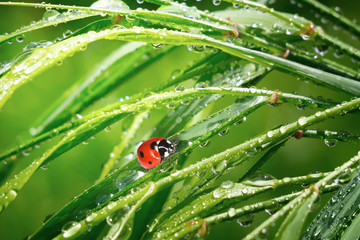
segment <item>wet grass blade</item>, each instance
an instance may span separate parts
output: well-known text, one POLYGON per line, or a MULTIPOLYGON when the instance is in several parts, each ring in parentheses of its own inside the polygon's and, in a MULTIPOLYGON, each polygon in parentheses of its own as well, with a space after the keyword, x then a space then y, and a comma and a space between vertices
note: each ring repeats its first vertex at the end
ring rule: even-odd
POLYGON ((359 217, 360 191, 360 171, 359 169, 353 173, 351 180, 334 194, 327 204, 316 217, 305 232, 301 239, 354 239, 358 238, 359 228, 355 232, 354 227, 359 225, 359 217))
POLYGON ((12 40, 29 32, 37 30, 43 28, 56 25, 58 24, 67 22, 86 18, 98 15, 101 15, 98 13, 87 13, 75 11, 71 11, 60 13, 55 10, 52 10, 45 14, 42 20, 38 21, 27 26, 21 28, 7 35, 0 35, 0 45, 12 40))

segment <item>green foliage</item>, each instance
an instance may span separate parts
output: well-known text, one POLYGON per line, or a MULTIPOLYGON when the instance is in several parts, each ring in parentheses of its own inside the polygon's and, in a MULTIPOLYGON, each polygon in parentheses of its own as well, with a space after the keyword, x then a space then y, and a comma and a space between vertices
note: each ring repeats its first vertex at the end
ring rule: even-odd
MULTIPOLYGON (((265 1, 225 0, 230 3, 226 9, 216 9, 221 1, 214 1, 213 12, 184 4, 166 0, 146 0, 149 9, 134 8, 119 0, 98 0, 89 7, 49 4, 1 2, 0 6, 41 8, 46 10, 42 19, 0 37, 0 48, 11 48, 5 42, 24 42, 23 36, 43 31, 50 32, 50 27, 61 23, 70 26, 75 21, 79 22, 75 31, 67 30, 53 41, 29 42, 17 57, 2 64, 0 71, 0 109, 6 109, 0 117, 6 117, 7 110, 22 89, 38 80, 57 65, 62 69, 67 69, 66 62, 74 55, 92 53, 92 44, 115 42, 117 47, 100 45, 101 50, 109 52, 98 58, 85 60, 86 70, 71 67, 73 77, 64 91, 51 99, 51 103, 40 103, 41 111, 32 121, 29 135, 23 131, 17 143, 3 148, 0 157, 1 164, 0 211, 4 216, 41 169, 47 169, 53 161, 57 163, 73 152, 75 147, 84 144, 112 128, 116 128, 116 140, 106 139, 102 147, 95 145, 95 150, 103 153, 103 146, 113 148, 107 161, 96 171, 98 177, 76 197, 65 204, 29 235, 30 239, 190 239, 216 236, 208 227, 237 219, 241 226, 250 225, 254 215, 261 217, 261 211, 271 212, 271 217, 262 217, 261 222, 242 232, 241 238, 299 239, 328 238, 355 239, 359 224, 358 189, 360 152, 350 159, 342 159, 312 174, 333 154, 304 148, 296 139, 317 141, 324 140, 327 146, 332 147, 338 142, 359 143, 360 139, 358 129, 342 118, 338 123, 323 125, 330 120, 346 115, 353 124, 359 121, 360 95, 360 75, 358 70, 360 51, 357 47, 327 32, 304 16, 278 11, 265 1), (165 137, 177 145, 175 153, 153 169, 145 170, 138 164, 135 152, 140 142, 152 137, 165 137), (305 156, 309 154, 317 157, 320 164, 310 163, 310 170, 304 169, 293 175, 281 167, 295 155, 305 156), (278 178, 262 173, 271 162, 295 141, 299 144, 298 152, 289 151, 281 165, 272 168, 281 173, 278 178), (229 130, 250 123, 257 131, 246 130, 227 141, 229 130), (306 111, 287 117, 286 104, 306 111), (272 121, 269 128, 264 110, 280 117, 280 121, 272 121), (319 197, 333 195, 327 206, 319 197), (26 162, 23 156, 31 153, 32 163, 26 162), (296 84, 290 83, 293 74, 299 80, 296 84), (281 77, 281 81, 275 84, 273 75, 281 77), (264 87, 271 80, 270 90, 264 87), (216 141, 218 134, 223 140, 216 141), (262 121, 256 122, 255 115, 262 121)), ((356 37, 359 33, 359 25, 316 1, 305 0, 311 10, 318 9, 356 37)), ((55 90, 64 78, 53 73, 51 85, 55 90)), ((11 122, 2 121, 3 127, 13 126, 11 122)), ((24 109, 34 105, 24 101, 24 109)), ((12 137, 1 134, 10 143, 12 137)), ((74 178, 70 178, 74 186, 79 181, 74 178)), ((81 163, 84 169, 91 168, 85 163, 81 163)), ((348 145, 353 155, 355 147, 348 145)), ((15 109, 21 114, 22 108, 15 109)))

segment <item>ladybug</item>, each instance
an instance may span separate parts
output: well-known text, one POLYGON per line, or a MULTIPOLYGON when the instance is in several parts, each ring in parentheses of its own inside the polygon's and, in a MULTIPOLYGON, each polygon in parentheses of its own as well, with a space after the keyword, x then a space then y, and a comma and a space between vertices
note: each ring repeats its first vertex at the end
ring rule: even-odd
POLYGON ((156 137, 157 138, 152 138, 144 142, 138 147, 137 152, 137 156, 140 164, 146 169, 150 169, 156 166, 163 161, 168 157, 175 152, 175 145, 169 140, 164 138, 156 137))

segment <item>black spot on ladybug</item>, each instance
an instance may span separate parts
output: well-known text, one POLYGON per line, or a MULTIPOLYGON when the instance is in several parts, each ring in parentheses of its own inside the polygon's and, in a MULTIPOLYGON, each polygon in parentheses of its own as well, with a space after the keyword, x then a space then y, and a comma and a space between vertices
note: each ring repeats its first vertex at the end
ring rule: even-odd
POLYGON ((144 154, 141 150, 140 152, 140 155, 143 159, 144 155, 144 154))
POLYGON ((151 161, 147 162, 151 165, 152 165, 152 162, 151 161))
POLYGON ((155 149, 157 145, 157 143, 155 141, 151 143, 151 146, 150 144, 151 149, 155 149))

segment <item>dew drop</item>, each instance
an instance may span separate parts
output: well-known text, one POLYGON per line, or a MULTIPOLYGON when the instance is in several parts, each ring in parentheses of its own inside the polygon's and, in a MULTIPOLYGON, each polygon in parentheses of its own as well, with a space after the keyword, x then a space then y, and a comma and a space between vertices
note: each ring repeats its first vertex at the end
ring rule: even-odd
POLYGON ((164 47, 163 46, 163 45, 158 43, 151 43, 152 47, 156 49, 164 47))
POLYGON ((205 50, 205 46, 203 45, 192 45, 188 47, 189 51, 199 52, 203 52, 205 50))
POLYGON ((236 214, 236 210, 234 208, 230 208, 228 211, 229 218, 230 217, 234 217, 236 214))
POLYGON ((45 164, 40 167, 42 170, 47 170, 49 168, 49 164, 45 164))
POLYGON ((329 48, 329 46, 327 45, 318 45, 320 46, 315 46, 315 48, 314 48, 316 53, 320 55, 320 56, 324 56, 328 50, 329 48))
POLYGON ((327 146, 330 147, 335 147, 338 141, 335 139, 325 139, 324 141, 327 146))
POLYGON ((253 87, 250 87, 249 91, 250 89, 250 93, 256 93, 257 92, 257 88, 255 86, 251 86, 253 87))
POLYGON ((262 231, 260 232, 258 237, 261 239, 267 239, 268 237, 268 230, 264 228, 265 229, 260 230, 262 231))
POLYGON ((277 213, 275 212, 279 209, 265 209, 265 212, 270 215, 273 215, 275 213, 277 213))
POLYGON ((343 53, 343 52, 337 50, 337 51, 334 52, 334 56, 337 58, 342 58, 344 54, 343 53))
POLYGON ((176 104, 174 103, 170 103, 165 106, 169 109, 175 109, 176 108, 176 104))
POLYGON ((247 227, 251 226, 252 223, 254 219, 254 215, 252 214, 247 214, 249 215, 245 215, 240 218, 237 219, 237 223, 241 226, 243 227, 247 227))
POLYGON ((179 69, 175 69, 171 74, 171 79, 173 80, 179 77, 182 73, 183 72, 179 69))
POLYGON ((185 88, 186 87, 179 85, 175 87, 175 92, 181 92, 185 90, 185 88))
POLYGON ((244 116, 241 120, 234 123, 234 125, 239 125, 247 120, 246 116, 244 116))
POLYGON ((197 89, 201 89, 209 87, 207 86, 209 85, 205 82, 199 82, 195 84, 195 88, 197 89))
POLYGON ((213 197, 216 198, 221 198, 224 194, 224 192, 223 191, 219 189, 215 189, 213 192, 213 197))
POLYGON ((224 136, 228 134, 229 133, 229 129, 231 128, 226 128, 226 129, 218 133, 219 136, 224 136))
POLYGON ((208 146, 210 142, 211 141, 206 141, 202 143, 198 146, 202 148, 208 146))
POLYGON ((181 104, 186 105, 188 105, 192 102, 190 100, 186 99, 187 100, 183 100, 182 99, 181 104))
POLYGON ((13 201, 16 197, 17 196, 17 192, 14 190, 10 190, 6 193, 5 198, 5 199, 9 201, 13 201))
POLYGON ((54 20, 60 13, 58 11, 54 10, 49 10, 45 12, 43 16, 43 20, 47 21, 54 20))
POLYGON ((301 38, 306 41, 309 40, 310 40, 310 36, 305 34, 300 34, 301 38))
POLYGON ((73 236, 80 230, 81 226, 81 224, 77 222, 73 221, 72 221, 65 224, 62 229, 63 235, 64 238, 68 238, 73 236))
POLYGON ((305 117, 300 117, 298 120, 298 124, 301 126, 305 126, 303 125, 307 124, 307 118, 305 117))
POLYGON ((231 181, 231 180, 227 180, 221 183, 221 187, 226 189, 229 188, 233 187, 234 186, 234 182, 231 181))
POLYGON ((307 106, 305 105, 296 105, 296 108, 299 110, 303 110, 307 108, 307 106))
POLYGON ((30 154, 28 150, 25 150, 21 152, 23 156, 29 156, 30 154))
POLYGON ((24 36, 18 36, 17 38, 16 36, 16 41, 20 43, 24 41, 24 36))
POLYGON ((219 6, 221 4, 221 0, 213 0, 213 4, 216 6, 219 6))
POLYGON ((71 35, 72 34, 74 33, 70 30, 67 30, 62 34, 64 38, 65 38, 71 35))
POLYGON ((213 165, 211 169, 214 174, 218 174, 218 172, 217 172, 215 167, 213 165))
POLYGON ((35 136, 37 133, 37 129, 35 128, 30 128, 30 130, 29 131, 32 136, 35 136))

